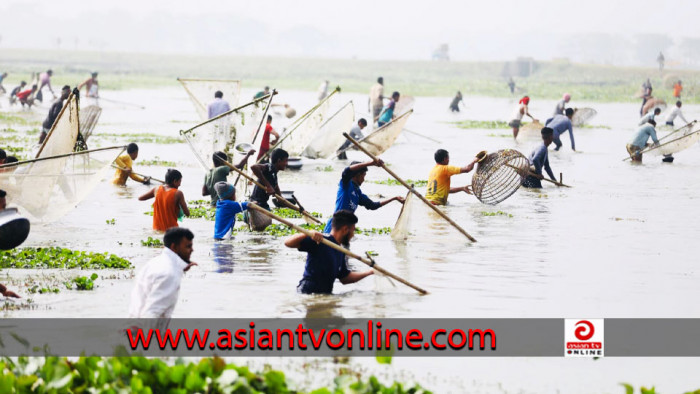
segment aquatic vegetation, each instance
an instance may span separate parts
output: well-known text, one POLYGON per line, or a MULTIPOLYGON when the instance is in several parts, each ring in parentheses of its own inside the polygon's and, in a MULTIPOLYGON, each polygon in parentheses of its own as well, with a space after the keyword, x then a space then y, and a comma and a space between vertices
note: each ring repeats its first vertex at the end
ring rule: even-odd
MULTIPOLYGON (((387 185, 394 186, 401 186, 402 184, 398 181, 396 179, 390 178, 389 179, 377 181, 369 181, 369 182, 377 184, 387 185)), ((428 182, 427 180, 419 180, 405 179, 406 183, 410 185, 413 184, 415 188, 416 187, 423 187, 427 186, 428 182)))
POLYGON ((106 220, 106 224, 111 225, 115 225, 116 221, 115 218, 111 218, 106 220))
POLYGON ((72 290, 74 285, 76 290, 85 291, 94 289, 94 282, 98 277, 97 273, 93 273, 90 277, 83 276, 77 277, 65 283, 66 289, 72 290))
POLYGON ((486 135, 489 137, 507 138, 513 138, 513 136, 512 134, 508 134, 502 133, 500 134, 490 133, 486 135))
POLYGON ((113 254, 78 251, 65 248, 55 247, 42 248, 20 248, 7 251, 0 251, 0 268, 26 268, 30 269, 34 268, 53 269, 57 268, 76 269, 125 269, 132 268, 132 264, 127 260, 119 257, 113 254))
MULTIPOLYGON (((649 389, 643 386, 640 389, 639 393, 642 394, 656 394, 654 385, 649 389)), ((635 391, 633 386, 629 384, 625 383, 623 383, 619 384, 625 388, 625 393, 628 394, 634 394, 635 391)), ((696 390, 696 391, 684 393, 687 394, 691 394, 700 393, 700 390, 696 390)))
POLYGON ((146 240, 142 240, 140 241, 142 245, 142 246, 149 247, 160 247, 164 246, 162 241, 158 238, 153 238, 149 236, 146 240))
POLYGON ((151 166, 172 167, 177 167, 178 163, 172 161, 162 160, 157 156, 155 156, 155 158, 151 160, 149 160, 139 161, 138 165, 147 166, 151 166))
MULTIPOLYGON (((252 372, 248 367, 231 364, 218 357, 204 358, 195 362, 186 362, 180 359, 171 365, 157 358, 131 357, 101 357, 91 356, 73 360, 63 357, 52 357, 38 358, 20 357, 16 359, 5 357, 0 360, 0 370, 4 371, 0 378, 0 389, 4 392, 94 392, 177 393, 196 392, 219 393, 265 393, 290 394, 299 392, 290 388, 284 372, 267 368, 261 372, 252 372)), ((360 393, 429 394, 430 392, 417 385, 408 386, 396 382, 387 387, 372 375, 366 381, 354 375, 341 373, 333 381, 333 386, 319 388, 310 392, 314 394, 349 393, 360 393)))
POLYGON ((483 211, 481 212, 482 216, 505 216, 511 218, 513 217, 513 215, 499 210, 500 211, 493 212, 483 211))
MULTIPOLYGON (((295 210, 288 208, 275 208, 271 211, 275 214, 283 218, 301 218, 303 217, 301 213, 295 210)), ((316 212, 309 212, 313 217, 320 218, 323 216, 320 213, 316 212)))
POLYGON ((20 125, 39 124, 42 122, 40 120, 36 120, 28 119, 29 116, 34 115, 30 113, 26 113, 26 117, 19 114, 21 113, 14 113, 0 112, 0 122, 4 124, 20 125))
POLYGON ((216 209, 217 208, 209 206, 207 202, 207 206, 189 206, 190 214, 189 218, 194 219, 203 218, 210 221, 215 221, 216 209))
POLYGON ((160 144, 175 144, 184 142, 179 137, 167 136, 151 133, 101 133, 97 134, 94 134, 92 138, 108 139, 111 141, 118 140, 122 142, 149 143, 160 144))
POLYGON ((379 234, 383 235, 384 234, 390 234, 393 228, 389 227, 375 228, 371 228, 365 229, 356 227, 355 232, 357 234, 366 235, 379 234))
POLYGON ((370 251, 366 251, 366 253, 370 256, 375 257, 373 256, 378 256, 379 254, 378 252, 371 250, 370 251))
POLYGON ((334 170, 332 165, 328 165, 328 166, 322 167, 318 167, 314 170, 321 172, 331 172, 334 170))
POLYGON ((448 122, 459 128, 466 129, 505 129, 509 128, 508 123, 509 122, 496 120, 497 121, 487 121, 467 120, 462 121, 454 122, 448 122))
POLYGON ((60 289, 56 287, 55 288, 49 287, 39 287, 39 285, 35 285, 27 289, 27 292, 31 294, 35 294, 37 293, 41 294, 50 293, 59 293, 60 289))

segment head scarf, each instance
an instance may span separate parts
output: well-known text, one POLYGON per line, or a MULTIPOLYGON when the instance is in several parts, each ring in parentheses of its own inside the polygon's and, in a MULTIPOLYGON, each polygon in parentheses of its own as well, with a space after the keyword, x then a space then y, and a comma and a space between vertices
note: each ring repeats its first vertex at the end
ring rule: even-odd
POLYGON ((519 102, 521 104, 529 105, 530 98, 528 96, 524 96, 519 102))
POLYGON ((565 93, 563 96, 563 98, 565 101, 569 101, 571 99, 571 95, 569 93, 565 93))

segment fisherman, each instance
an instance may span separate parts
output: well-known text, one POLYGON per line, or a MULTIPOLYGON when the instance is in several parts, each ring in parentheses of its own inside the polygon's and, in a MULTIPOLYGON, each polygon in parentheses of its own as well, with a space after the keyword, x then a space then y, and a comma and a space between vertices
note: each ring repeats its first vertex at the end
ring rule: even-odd
POLYGON ((248 206, 247 202, 236 202, 235 189, 233 185, 227 182, 221 182, 215 183, 215 190, 219 198, 216 205, 214 240, 222 240, 230 238, 232 234, 232 230, 235 225, 236 215, 241 212, 247 210, 248 206))
MULTIPOLYGON (((272 116, 268 114, 266 123, 260 146, 260 151, 257 157, 257 162, 260 162, 263 157, 270 150, 271 146, 275 146, 280 136, 274 129, 271 124, 272 122, 272 116), (270 135, 274 135, 275 139, 271 141, 270 135)), ((267 162, 266 158, 263 162, 267 162)))
POLYGON ((435 205, 446 205, 449 194, 461 192, 472 194, 468 186, 452 188, 450 185, 451 177, 458 174, 467 173, 473 170, 474 166, 478 159, 474 159, 471 163, 463 167, 452 166, 448 165, 450 160, 448 151, 439 148, 434 155, 434 159, 436 164, 430 172, 428 180, 427 191, 425 196, 428 201, 435 205))
POLYGON ((550 127, 545 127, 541 130, 541 134, 543 143, 534 149, 530 155, 529 159, 530 165, 530 171, 533 173, 528 175, 523 183, 523 186, 529 188, 542 188, 541 180, 544 178, 542 174, 543 168, 547 173, 552 181, 556 181, 556 179, 550 165, 548 158, 548 147, 553 141, 553 131, 550 127))
POLYGON ((681 100, 681 94, 683 89, 682 82, 683 81, 679 80, 674 84, 673 89, 673 97, 678 100, 681 100))
POLYGON ((373 268, 363 272, 353 272, 349 270, 345 254, 321 243, 324 238, 334 244, 348 246, 355 233, 355 226, 358 219, 352 211, 345 210, 335 212, 329 224, 331 228, 329 233, 324 234, 314 231, 310 237, 302 233, 291 236, 285 242, 285 247, 294 248, 307 253, 306 265, 303 276, 297 287, 298 292, 304 294, 332 294, 335 279, 337 279, 344 285, 354 283, 374 274, 373 268))
POLYGON ((528 107, 530 100, 529 96, 525 96, 519 100, 516 110, 512 119, 508 124, 513 129, 513 133, 514 139, 517 138, 518 133, 520 128, 522 124, 522 118, 526 115, 531 118, 534 122, 538 122, 529 112, 528 107))
MULTIPOLYGON (((354 139, 358 141, 364 138, 362 131, 367 125, 366 119, 362 118, 357 122, 357 124, 353 126, 349 132, 349 135, 354 139)), ((337 155, 338 159, 342 160, 346 160, 347 158, 345 151, 353 144, 347 139, 343 144, 338 150, 339 154, 337 155)))
POLYGON ((2 72, 4 73, 0 74, 0 94, 4 94, 6 93, 6 89, 4 88, 3 83, 4 79, 8 76, 8 73, 6 72, 2 72))
POLYGON ((655 146, 659 144, 655 128, 656 122, 651 118, 647 123, 639 128, 630 142, 626 146, 627 151, 632 161, 641 162, 642 160, 642 156, 641 152, 648 146, 647 142, 650 137, 653 141, 655 146))
POLYGON ((70 86, 66 85, 62 88, 60 99, 55 102, 50 108, 47 116, 44 121, 42 125, 42 132, 40 133, 39 144, 42 144, 62 110, 64 102, 70 96, 71 90, 70 86))
POLYGON ((0 149, 0 165, 5 164, 6 162, 7 156, 6 152, 2 149, 0 149))
POLYGON ((254 100, 257 99, 261 98, 269 94, 270 94, 270 90, 269 86, 265 86, 263 91, 260 91, 255 94, 253 98, 254 100))
POLYGON ((574 114, 574 110, 568 107, 565 111, 565 115, 555 115, 553 118, 549 119, 545 122, 545 126, 551 128, 553 131, 553 141, 556 146, 555 150, 557 151, 561 148, 562 144, 560 137, 562 134, 568 131, 571 139, 571 147, 574 152, 575 150, 575 142, 573 132, 573 128, 571 120, 574 114))
POLYGON ((54 100, 57 98, 51 86, 50 80, 54 72, 50 69, 43 73, 39 74, 39 85, 38 90, 36 94, 36 100, 43 102, 43 97, 42 90, 46 85, 49 89, 49 90, 53 96, 54 100))
POLYGON ((680 119, 685 123, 683 124, 687 124, 688 122, 685 118, 681 110, 682 104, 682 103, 679 99, 676 103, 676 104, 674 108, 667 117, 666 120, 666 125, 674 127, 674 122, 676 117, 680 117, 680 119))
POLYGON ((223 99, 223 92, 217 90, 214 95, 214 100, 209 104, 207 108, 208 112, 208 118, 211 119, 226 112, 230 111, 230 106, 228 102, 223 99))
POLYGON ((460 102, 464 105, 463 98, 461 91, 458 91, 456 95, 453 99, 450 105, 450 110, 453 112, 460 112, 460 110, 459 106, 460 102))
POLYGON ((644 108, 647 101, 652 98, 652 92, 653 90, 652 85, 649 78, 647 78, 647 79, 642 85, 642 104, 640 110, 640 117, 644 115, 644 108))
POLYGON ((321 101, 327 97, 328 93, 329 86, 329 82, 330 81, 326 80, 320 84, 318 91, 318 100, 321 101))
POLYGON ((368 105, 368 109, 372 114, 372 118, 375 119, 378 117, 382 110, 384 97, 383 98, 384 88, 384 82, 383 77, 380 76, 377 80, 377 83, 372 86, 369 95, 368 105))
POLYGON ((78 86, 78 90, 82 90, 83 86, 87 87, 86 88, 86 97, 93 98, 99 98, 98 89, 99 87, 97 78, 98 74, 97 72, 93 72, 90 77, 79 85, 78 86))
POLYGON ((26 85, 27 84, 25 81, 21 81, 20 85, 19 85, 12 89, 12 90, 9 97, 9 104, 13 106, 18 99, 18 95, 26 85))
POLYGON ((153 229, 162 232, 174 227, 178 227, 178 220, 181 215, 190 216, 190 212, 187 206, 184 194, 178 190, 182 182, 182 175, 178 170, 172 169, 168 169, 165 176, 165 185, 156 187, 139 197, 139 201, 143 201, 155 198, 153 205, 153 229))
POLYGON ((22 106, 23 109, 25 105, 27 105, 29 109, 34 104, 34 100, 33 95, 37 90, 37 86, 38 85, 34 84, 31 89, 28 89, 17 93, 17 97, 19 101, 22 106))
POLYGON ((392 98, 382 110, 378 117, 374 119, 377 123, 378 127, 381 127, 387 123, 391 122, 394 118, 394 111, 397 103, 400 99, 400 94, 397 90, 392 93, 392 98))
MULTIPOLYGON (((362 193, 360 187, 364 181, 369 166, 380 166, 384 164, 380 158, 378 161, 370 161, 363 163, 355 161, 342 172, 341 179, 338 186, 334 212, 344 210, 348 210, 353 213, 359 206, 363 206, 367 209, 371 210, 375 210, 393 201, 398 201, 403 204, 405 198, 398 196, 379 202, 372 201, 369 197, 362 193)), ((330 218, 324 229, 324 233, 330 233, 332 228, 330 218)))
POLYGON ((560 115, 565 115, 566 106, 569 102, 572 96, 568 93, 564 93, 562 100, 559 101, 556 106, 554 111, 553 116, 560 115))
POLYGON ((650 120, 655 120, 656 116, 660 115, 661 111, 661 109, 657 107, 658 108, 655 108, 653 112, 649 112, 641 118, 637 126, 641 126, 645 124, 650 120))
POLYGON ((665 62, 665 58, 661 50, 657 58, 657 62, 659 63, 659 71, 661 71, 662 73, 664 66, 665 62))
POLYGON ((513 81, 512 75, 510 78, 509 76, 508 86, 510 90, 512 96, 514 94, 515 88, 516 85, 514 79, 513 81))
POLYGON ((257 178, 258 183, 263 185, 265 189, 260 188, 256 185, 253 190, 250 197, 250 201, 270 211, 268 200, 271 195, 278 194, 282 194, 278 184, 277 173, 287 168, 289 155, 284 149, 274 149, 271 153, 269 163, 259 163, 251 166, 251 170, 257 178))
POLYGON ((162 253, 145 264, 136 274, 134 287, 132 291, 129 312, 129 318, 150 318, 165 319, 166 328, 177 303, 182 278, 189 269, 198 264, 189 260, 193 249, 193 242, 194 234, 188 229, 175 227, 167 230, 164 235, 162 253))
MULTIPOLYGON (((214 168, 210 169, 205 176, 202 188, 202 196, 211 196, 211 205, 216 206, 221 197, 217 193, 215 185, 221 182, 225 182, 231 171, 230 167, 223 161, 229 162, 229 157, 225 152, 217 151, 212 156, 214 168)), ((250 150, 235 168, 242 169, 245 167, 250 156, 254 154, 256 150, 250 150)))
POLYGON ((133 172, 133 161, 137 159, 139 152, 139 146, 135 143, 130 143, 127 147, 126 153, 118 157, 114 162, 116 169, 112 183, 119 186, 125 186, 128 178, 146 185, 150 184, 151 177, 143 177, 140 175, 133 172))

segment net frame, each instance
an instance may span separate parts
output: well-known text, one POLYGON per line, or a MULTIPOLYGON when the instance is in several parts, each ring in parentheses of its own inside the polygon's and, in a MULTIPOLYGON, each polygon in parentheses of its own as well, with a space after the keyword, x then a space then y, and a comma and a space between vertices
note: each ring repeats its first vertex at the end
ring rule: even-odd
MULTIPOLYGON (((398 217, 390 234, 392 240, 403 240, 408 239, 411 220, 415 206, 415 202, 413 193, 409 191, 406 196, 398 217)), ((412 189, 413 185, 411 185, 412 189)))
POLYGON ((395 116, 399 116, 405 113, 414 109, 415 101, 415 97, 411 96, 406 96, 400 95, 399 101, 396 104, 395 111, 395 116))
POLYGON ((342 146, 345 139, 343 133, 351 129, 355 121, 355 113, 353 101, 349 101, 332 115, 319 129, 303 152, 303 156, 314 159, 319 158, 327 158, 331 156, 342 146))
POLYGON ((522 184, 525 179, 530 167, 530 162, 523 154, 516 150, 512 149, 503 149, 490 154, 481 162, 477 164, 477 169, 472 179, 472 191, 475 197, 484 204, 491 205, 495 205, 504 201, 516 192, 522 184))
POLYGON ((519 129, 516 139, 517 141, 530 140, 537 140, 541 139, 541 129, 545 127, 543 123, 533 121, 529 123, 522 125, 519 129))
POLYGON ((585 107, 583 108, 576 108, 574 114, 571 120, 573 126, 578 127, 582 126, 591 119, 597 115, 597 111, 592 108, 585 107))
POLYGON ((92 134, 98 122, 102 112, 102 108, 97 105, 90 105, 85 107, 81 107, 79 113, 81 132, 86 143, 92 134))
POLYGON ((216 91, 222 91, 224 95, 223 99, 227 101, 232 108, 238 107, 241 94, 241 80, 215 79, 179 78, 177 78, 187 93, 201 119, 205 120, 209 119, 207 105, 214 100, 214 95, 216 91))
MULTIPOLYGON (((700 139, 700 124, 694 123, 691 128, 684 127, 668 135, 664 142, 658 146, 649 148, 648 150, 641 152, 642 154, 647 153, 655 155, 669 155, 677 153, 689 148, 696 144, 700 139)), ((658 142, 662 142, 661 138, 658 142)))
MULTIPOLYGON (((375 130, 357 142, 372 154, 376 156, 380 155, 390 148, 403 130, 408 119, 413 112, 413 110, 409 110, 409 111, 397 117, 390 122, 375 130)), ((342 151, 344 152, 352 147, 350 147, 342 151)))
POLYGON ((73 90, 67 99, 48 133, 40 146, 35 158, 55 156, 65 154, 74 151, 77 143, 80 132, 79 105, 79 95, 77 90, 73 90))

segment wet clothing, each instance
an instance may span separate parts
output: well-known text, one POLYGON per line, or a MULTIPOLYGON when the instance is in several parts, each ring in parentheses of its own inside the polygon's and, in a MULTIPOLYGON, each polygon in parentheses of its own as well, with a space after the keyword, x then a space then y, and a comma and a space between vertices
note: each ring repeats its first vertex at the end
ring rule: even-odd
POLYGON ((461 95, 457 95, 452 101, 450 105, 450 108, 452 112, 460 112, 459 103, 463 100, 461 95))
POLYGON ((650 111, 650 112, 643 116, 640 120, 638 124, 638 126, 641 126, 647 123, 648 123, 649 120, 655 120, 655 116, 656 116, 653 111, 650 111))
MULTIPOLYGON (((350 170, 350 167, 346 167, 343 172, 338 187, 334 212, 341 210, 349 210, 353 212, 360 206, 364 206, 366 209, 375 210, 381 207, 381 203, 373 201, 361 191, 360 187, 352 181, 352 177, 356 174, 350 170)), ((332 218, 330 218, 327 223, 324 229, 324 233, 330 233, 331 229, 332 218)))
MULTIPOLYGON (((255 203, 260 206, 269 210, 268 200, 270 196, 264 188, 260 188, 256 185, 253 190, 250 197, 250 201, 255 203)), ((270 184, 276 190, 278 186, 278 180, 277 175, 278 171, 272 163, 266 163, 263 168, 262 173, 264 177, 270 184)), ((265 185, 261 180, 257 180, 262 184, 265 185)))
POLYGON ((178 218, 180 210, 180 206, 177 203, 177 195, 178 189, 174 188, 169 188, 166 190, 165 186, 159 186, 155 192, 155 200, 153 204, 154 213, 153 218, 153 229, 159 231, 163 231, 163 232, 172 227, 178 227, 178 218))
POLYGON ((395 100, 391 99, 388 104, 384 107, 383 112, 380 117, 378 121, 378 123, 380 127, 384 124, 388 123, 392 120, 396 104, 395 100))
POLYGON ((674 121, 676 117, 680 117, 680 118, 683 122, 687 124, 688 122, 684 117, 680 108, 676 106, 675 107, 667 117, 666 120, 666 124, 673 126, 674 125, 674 121))
POLYGON ((208 117, 209 119, 213 118, 230 110, 229 103, 221 98, 215 98, 214 101, 209 104, 207 108, 208 112, 208 117))
POLYGON ((513 128, 519 128, 522 124, 522 117, 523 119, 525 113, 528 112, 527 107, 527 105, 523 104, 518 104, 518 105, 508 125, 513 128))
POLYGON ((59 100, 53 104, 50 108, 47 116, 42 125, 44 129, 50 130, 61 111, 63 107, 63 100, 59 100))
MULTIPOLYGON (((307 237, 301 241, 298 251, 307 252, 307 258, 303 277, 299 283, 297 288, 298 292, 305 294, 313 294, 315 293, 328 294, 332 293, 335 280, 347 277, 351 273, 348 268, 345 254, 323 244, 317 244, 311 237, 307 237)), ((327 234, 323 236, 328 240, 336 244, 339 244, 332 235, 327 234)))
POLYGON ((134 287, 131 294, 129 313, 129 318, 163 318, 167 319, 171 317, 178 300, 181 281, 188 263, 183 260, 178 255, 168 248, 163 248, 163 252, 151 260, 137 272, 134 287))
POLYGON ((646 146, 648 139, 651 138, 655 144, 659 142, 657 137, 656 130, 651 124, 647 124, 640 127, 631 141, 630 139, 629 145, 642 149, 646 146))
POLYGON ((436 205, 445 205, 447 202, 448 196, 450 192, 450 177, 461 173, 461 169, 460 167, 438 164, 434 166, 429 175, 428 182, 427 191, 425 196, 427 200, 436 205))
POLYGON ((260 148, 260 152, 258 153, 257 160, 255 161, 260 161, 260 160, 270 149, 270 142, 271 132, 273 129, 271 125, 272 124, 267 123, 265 127, 261 142, 260 148))
MULTIPOLYGON (((556 180, 556 179, 550 166, 548 158, 548 150, 544 143, 542 143, 530 154, 529 161, 531 165, 535 167, 533 172, 538 175, 542 175, 542 170, 544 169, 552 180, 556 180)), ((524 187, 533 188, 542 188, 541 180, 533 176, 528 175, 523 184, 524 187)))
POLYGON ((229 200, 219 200, 216 204, 215 225, 214 238, 218 240, 229 238, 235 224, 236 214, 248 209, 248 202, 240 202, 229 200))
MULTIPOLYGON (((139 175, 132 172, 130 175, 120 169, 116 169, 112 183, 116 185, 124 186, 128 177, 137 182, 143 183, 145 179, 139 175)), ((118 167, 126 169, 133 169, 133 161, 129 154, 123 154, 116 159, 114 163, 118 167)))
POLYGON ((562 143, 560 139, 560 135, 567 131, 569 132, 571 140, 571 144, 572 150, 575 150, 575 142, 573 132, 573 127, 570 119, 563 115, 556 115, 545 123, 545 126, 550 128, 553 130, 553 134, 554 142, 556 146, 555 150, 559 150, 562 145, 562 143))
POLYGON ((565 115, 566 103, 566 101, 562 99, 557 104, 554 111, 553 116, 560 115, 565 115))
POLYGON ((205 176, 204 180, 204 184, 208 191, 211 199, 211 205, 213 206, 217 205, 219 198, 218 194, 214 186, 219 182, 225 182, 231 170, 228 166, 224 165, 209 170, 205 176))
MULTIPOLYGON (((355 124, 351 129, 348 134, 354 139, 358 141, 365 137, 364 136, 359 126, 360 125, 355 124)), ((346 149, 352 145, 350 141, 346 139, 346 140, 343 144, 339 149, 340 150, 346 149)))

